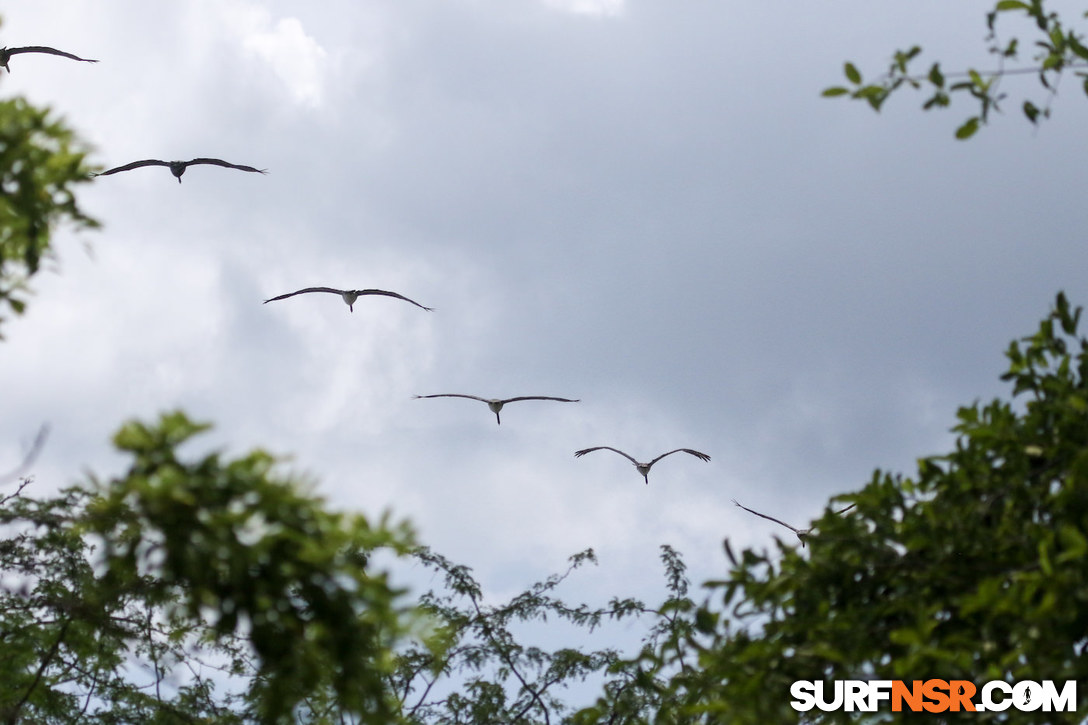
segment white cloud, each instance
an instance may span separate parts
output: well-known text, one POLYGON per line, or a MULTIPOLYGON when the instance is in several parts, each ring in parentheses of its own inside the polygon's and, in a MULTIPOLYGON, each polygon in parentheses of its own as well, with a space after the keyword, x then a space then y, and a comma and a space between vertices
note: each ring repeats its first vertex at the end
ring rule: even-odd
POLYGON ((262 7, 251 5, 234 5, 224 9, 225 20, 240 39, 244 50, 251 56, 264 63, 286 88, 294 102, 311 107, 320 106, 324 98, 330 63, 329 54, 315 38, 307 33, 301 20, 296 17, 285 17, 274 20, 270 12, 262 7))
MULTIPOLYGON (((695 581, 722 566, 721 537, 768 543, 782 531, 731 506, 730 496, 800 526, 818 514, 829 495, 861 486, 874 467, 907 465, 945 439, 956 405, 993 393, 1008 339, 1030 332, 1059 287, 1078 303, 1088 300, 1075 157, 1088 105, 1063 98, 1036 137, 1010 114, 968 145, 953 142, 954 114, 922 115, 906 97, 881 116, 818 97, 850 56, 875 68, 902 37, 928 45, 933 31, 915 11, 855 3, 858 21, 891 30, 859 40, 850 10, 776 15, 774 7, 697 4, 679 9, 665 1, 568 0, 408 3, 401 0, 311 3, 244 0, 107 0, 65 4, 44 1, 4 9, 10 42, 48 44, 102 59, 97 65, 28 57, 0 81, 4 91, 54 106, 94 144, 103 163, 210 155, 271 170, 267 177, 202 166, 177 183, 161 168, 101 178, 81 191, 80 202, 104 222, 93 263, 61 234, 61 273, 40 275, 27 317, 7 323, 0 354, 0 470, 13 464, 41 421, 54 426, 36 471, 42 491, 118 464, 107 438, 124 419, 179 406, 216 425, 215 439, 235 454, 257 444, 290 455, 339 506, 375 514, 387 507, 419 524, 424 543, 478 570, 488 591, 511 590, 561 567, 566 555, 593 545, 602 565, 570 586, 608 594, 660 590, 657 545, 671 541, 687 555, 695 581), (393 289, 436 309, 432 314, 392 300, 370 300, 350 314, 339 299, 313 295, 262 306, 266 297, 313 284, 393 289), (411 400, 438 391, 488 395, 551 394, 583 399, 576 405, 514 407, 499 426, 480 403, 411 400), (574 449, 609 444, 646 458, 681 445, 708 452, 713 461, 671 457, 644 483, 627 461, 608 453, 574 459, 574 449), (798 52, 740 72, 768 44, 767 27, 798 52), (623 22, 568 22, 580 18, 623 16, 623 22)), ((948 27, 985 22, 962 7, 948 27)))
POLYGON ((625 0, 544 0, 545 4, 550 7, 563 11, 581 15, 600 16, 618 16, 625 8, 625 0))

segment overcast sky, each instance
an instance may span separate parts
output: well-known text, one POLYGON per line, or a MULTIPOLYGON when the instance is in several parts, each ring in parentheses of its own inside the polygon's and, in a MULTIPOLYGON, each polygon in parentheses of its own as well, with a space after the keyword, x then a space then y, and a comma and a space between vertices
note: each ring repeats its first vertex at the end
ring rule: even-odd
MULTIPOLYGON (((910 473, 916 457, 947 450, 956 407, 1008 392, 998 380, 1009 340, 1032 332, 1060 289, 1077 305, 1088 302, 1084 177, 1088 104, 1071 78, 1052 104, 1055 118, 1034 132, 1013 105, 968 144, 952 133, 973 108, 923 114, 920 95, 898 95, 879 116, 859 104, 819 97, 851 59, 869 76, 885 68, 893 50, 919 43, 933 58, 987 68, 984 15, 993 2, 787 4, 654 0, 335 0, 308 4, 243 0, 42 0, 5 7, 2 45, 48 45, 102 61, 94 66, 36 54, 15 57, 0 92, 54 107, 91 145, 103 169, 143 158, 217 157, 270 170, 266 177, 207 166, 190 168, 180 186, 165 168, 146 168, 98 179, 82 188, 80 203, 105 224, 101 232, 57 235, 57 265, 37 277, 28 314, 6 323, 0 351, 0 470, 12 467, 43 420, 54 432, 36 467, 36 493, 123 469, 108 440, 122 421, 180 407, 217 428, 192 447, 194 455, 218 445, 237 455, 256 445, 292 457, 287 469, 305 473, 336 507, 410 518, 424 543, 475 569, 488 592, 501 597, 564 567, 566 556, 593 546, 601 563, 564 591, 572 599, 600 603, 616 593, 661 600, 658 545, 669 542, 685 555, 696 583, 724 571, 721 540, 763 548, 788 531, 734 508, 731 498, 804 527, 834 495, 861 488, 876 468, 910 473), (352 313, 332 295, 306 295, 262 306, 267 297, 313 285, 394 290, 436 309, 431 313, 388 298, 362 298, 352 313), (680 454, 657 464, 647 486, 628 462, 606 451, 575 459, 575 449, 612 445, 645 460, 672 448, 691 447, 712 455, 709 464, 680 454), (525 402, 506 407, 501 427, 482 403, 411 396, 447 392, 496 397, 548 395, 582 399, 576 404, 525 402)), ((1042 106, 1034 79, 1006 80, 1006 89, 1029 88, 1042 106)))

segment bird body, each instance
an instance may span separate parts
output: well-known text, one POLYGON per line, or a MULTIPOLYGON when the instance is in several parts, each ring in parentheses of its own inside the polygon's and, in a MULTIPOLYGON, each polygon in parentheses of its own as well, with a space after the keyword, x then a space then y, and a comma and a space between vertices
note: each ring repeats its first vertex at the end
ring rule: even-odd
POLYGON ((96 60, 82 58, 72 54, 49 47, 41 46, 25 46, 27 47, 5 48, 0 48, 0 65, 10 73, 9 62, 12 56, 24 53, 39 53, 55 55, 65 57, 76 61, 96 63, 100 61, 96 60))
POLYGON ((181 177, 189 166, 202 164, 213 165, 245 171, 266 174, 267 170, 258 169, 250 166, 235 164, 218 159, 200 157, 187 161, 165 161, 154 159, 149 159, 137 161, 110 169, 93 175, 98 176, 109 175, 138 168, 149 166, 166 166, 181 184, 181 177))
POLYGON ((353 312, 353 305, 360 296, 375 295, 388 296, 406 301, 426 311, 432 311, 433 308, 426 307, 398 293, 376 289, 350 290, 343 290, 326 287, 309 287, 264 300, 264 303, 285 299, 300 294, 318 292, 338 294, 349 307, 349 311, 353 312))
POLYGON ((432 395, 415 395, 413 399, 449 397, 465 398, 484 402, 488 407, 496 416, 497 423, 501 425, 500 412, 504 405, 513 402, 528 400, 546 400, 564 402, 580 402, 580 399, 569 399, 557 397, 545 396, 522 396, 504 399, 486 398, 472 395, 462 394, 436 394, 432 395))
MULTIPOLYGON (((797 536, 804 549, 806 538, 813 532, 813 527, 806 529, 799 529, 788 524, 778 519, 751 509, 741 504, 734 499, 733 503, 737 506, 755 515, 779 524, 793 531, 797 536)), ((835 512, 840 515, 852 508, 855 504, 850 505, 835 512)))
POLYGON ((710 461, 710 456, 695 450, 686 448, 675 449, 660 455, 650 461, 645 463, 638 461, 628 454, 615 448, 608 446, 598 446, 580 450, 575 452, 575 457, 580 457, 588 453, 599 450, 610 450, 628 459, 635 467, 644 478, 646 484, 648 485, 648 474, 653 465, 662 459, 674 453, 681 452, 687 453, 696 457, 704 461, 710 461))

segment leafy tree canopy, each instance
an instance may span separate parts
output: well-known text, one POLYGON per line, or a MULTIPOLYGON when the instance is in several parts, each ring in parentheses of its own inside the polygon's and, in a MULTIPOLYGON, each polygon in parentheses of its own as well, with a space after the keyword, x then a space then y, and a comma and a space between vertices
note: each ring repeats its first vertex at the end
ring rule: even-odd
MULTIPOLYGON (((231 459, 218 452, 186 457, 178 449, 207 428, 180 412, 122 426, 113 441, 129 462, 125 473, 105 481, 94 477, 49 499, 28 496, 29 479, 5 473, 0 485, 14 488, 0 503, 0 722, 71 723, 305 722, 310 723, 773 723, 798 721, 788 694, 794 680, 844 679, 1088 680, 1088 341, 1077 333, 1081 312, 1060 295, 1035 334, 1009 345, 1011 398, 959 409, 954 451, 921 459, 914 477, 877 471, 862 490, 838 498, 856 504, 845 516, 826 511, 804 549, 779 541, 776 552, 724 548, 733 568, 695 601, 678 552, 662 547, 668 597, 658 608, 615 596, 604 608, 565 604, 555 592, 567 575, 594 559, 591 550, 574 556, 566 573, 547 578, 506 602, 489 604, 468 569, 416 545, 408 526, 331 510, 299 480, 281 473, 274 457, 260 449, 231 459), (650 619, 641 649, 633 658, 608 648, 532 646, 518 640, 518 623, 559 620, 590 635, 605 621, 638 616, 650 619), (443 575, 443 589, 410 602, 374 562, 377 549, 410 558, 443 575), (577 712, 561 698, 565 687, 595 676, 602 692, 593 705, 577 712)), ((61 122, 19 99, 0 102, 0 305, 22 312, 27 281, 37 272, 57 223, 96 226, 78 209, 71 187, 87 179, 82 148, 61 122)), ((867 100, 875 109, 902 84, 936 87, 932 108, 962 90, 980 100, 982 112, 960 130, 966 139, 997 105, 996 76, 969 71, 970 83, 947 85, 937 64, 923 81, 907 75, 915 49, 898 55, 887 83, 866 86, 852 64, 846 70, 854 89, 829 92, 867 100)), ((1078 71, 1086 56, 1079 36, 1036 1, 1001 0, 989 17, 1024 12, 1042 32, 1039 80, 1050 89, 1058 72, 1078 71)), ((1005 711, 1001 722, 1055 722, 1078 715, 1005 711)), ((851 721, 846 713, 822 713, 805 721, 851 721)), ((995 45, 1001 58, 1016 58, 1016 41, 995 45)), ((1082 687, 1076 704, 1083 710, 1088 694, 1082 687)))
MULTIPOLYGON (((628 722, 707 722, 760 723, 797 721, 789 686, 796 680, 887 679, 962 679, 981 684, 991 680, 1088 680, 1088 339, 1076 335, 1081 312, 1059 294, 1054 308, 1034 334, 1010 345, 1005 380, 1012 382, 1014 401, 996 400, 959 409, 954 451, 920 459, 913 478, 879 471, 861 491, 838 498, 857 505, 843 516, 826 510, 805 550, 779 542, 777 554, 747 550, 736 556, 726 540, 725 549, 734 566, 726 579, 707 583, 709 600, 686 613, 687 633, 661 647, 646 649, 633 665, 642 675, 638 686, 659 700, 655 710, 630 710, 628 722)), ((1082 714, 1005 711, 1001 722, 1080 722, 1088 695, 1081 687, 1076 704, 1082 714)), ((579 715, 579 723, 612 722, 622 703, 611 692, 579 715)), ((857 714, 838 713, 808 714, 806 722, 847 722, 857 714)))
MULTIPOLYGON (((259 449, 233 459, 216 452, 189 459, 177 450, 208 427, 174 411, 153 422, 129 421, 114 436, 114 444, 131 461, 125 474, 105 481, 93 477, 52 497, 30 497, 31 479, 23 477, 45 439, 45 426, 24 463, 0 474, 0 486, 14 487, 0 502, 0 723, 476 722, 558 722, 569 709, 557 693, 620 660, 615 650, 529 646, 516 641, 515 624, 551 618, 593 631, 602 621, 653 612, 637 601, 616 599, 606 608, 567 605, 551 593, 574 569, 595 560, 591 550, 572 557, 570 571, 535 584, 506 603, 488 604, 469 570, 417 545, 407 525, 331 511, 322 499, 305 493, 304 482, 278 472, 277 459, 259 449), (371 560, 379 548, 444 574, 445 589, 412 603, 371 560)), ((73 186, 88 180, 83 147, 61 121, 19 99, 0 102, 0 305, 22 313, 29 281, 50 251, 51 235, 63 221, 86 228, 99 225, 77 207, 73 186)))
POLYGON ((99 222, 81 212, 74 194, 74 186, 89 180, 88 171, 83 162, 88 149, 75 140, 73 133, 48 110, 35 108, 20 98, 0 100, 0 326, 3 322, 5 307, 20 315, 25 309, 29 281, 39 270, 42 259, 49 253, 52 231, 59 223, 67 222, 78 228, 96 228, 99 222))
POLYGON ((0 524, 5 534, 0 547, 0 568, 8 585, 0 590, 0 632, 6 656, 0 659, 0 717, 10 722, 165 721, 211 713, 268 722, 284 720, 300 706, 317 711, 325 701, 365 722, 391 722, 398 707, 384 685, 394 666, 393 647, 413 627, 409 609, 383 573, 368 566, 369 553, 380 547, 404 554, 413 544, 405 526, 371 525, 364 517, 330 512, 321 499, 301 493, 301 483, 276 474, 274 458, 259 450, 229 461, 216 452, 190 462, 179 457, 176 448, 206 428, 172 412, 153 425, 129 422, 115 436, 115 445, 133 459, 125 476, 68 489, 59 498, 41 501, 23 497, 26 482, 0 506, 0 524), (239 696, 212 697, 217 677, 228 684, 233 675, 247 686, 239 696))

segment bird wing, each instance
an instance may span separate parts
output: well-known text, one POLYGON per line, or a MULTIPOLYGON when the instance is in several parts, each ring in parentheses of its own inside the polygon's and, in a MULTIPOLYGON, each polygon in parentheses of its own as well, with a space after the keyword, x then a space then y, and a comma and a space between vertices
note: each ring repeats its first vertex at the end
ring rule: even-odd
POLYGON ((49 424, 43 424, 40 428, 28 452, 21 463, 14 469, 6 473, 0 474, 0 485, 15 479, 20 478, 25 471, 30 468, 44 446, 49 434, 50 428, 49 424))
POLYGON ((353 292, 359 296, 370 295, 380 295, 393 297, 410 303, 426 311, 433 311, 433 308, 426 307, 417 302, 397 293, 383 290, 373 289, 367 289, 363 290, 353 290, 353 292))
POLYGON ((580 399, 568 399, 559 397, 541 396, 522 396, 506 399, 502 401, 504 404, 514 402, 528 400, 547 400, 563 402, 580 402, 580 399))
POLYGON ((492 402, 491 400, 473 395, 461 394, 434 394, 432 395, 415 395, 412 397, 416 399, 427 398, 453 397, 460 398, 465 398, 488 403, 492 402))
POLYGON ((86 59, 54 48, 42 46, 25 46, 27 47, 12 48, 7 51, 9 55, 14 55, 22 53, 43 53, 61 56, 78 61, 98 63, 98 60, 86 59))
POLYGON ((258 169, 250 166, 235 164, 218 159, 206 158, 202 157, 188 161, 185 165, 208 164, 251 172, 266 174, 267 170, 258 169))
POLYGON ((604 449, 612 451, 626 458, 637 466, 640 463, 628 454, 612 447, 606 446, 599 446, 580 450, 575 452, 575 457, 580 457, 590 452, 604 449))
POLYGON ((704 461, 709 461, 711 456, 692 449, 682 448, 680 449, 676 449, 660 455, 652 460, 648 465, 652 466, 657 462, 667 456, 679 452, 684 452, 694 456, 704 461))
POLYGON ((343 294, 343 291, 337 289, 325 287, 312 287, 310 288, 306 288, 293 292, 281 295, 265 300, 264 303, 285 299, 300 294, 314 292, 322 292, 338 294, 343 294))
POLYGON ((133 162, 110 169, 93 175, 98 176, 107 175, 152 165, 163 166, 169 166, 168 162, 152 159, 147 159, 133 162))
POLYGON ((733 503, 737 506, 753 514, 781 525, 791 530, 799 536, 804 532, 780 520, 753 510, 741 504, 734 499, 733 498, 733 503))

